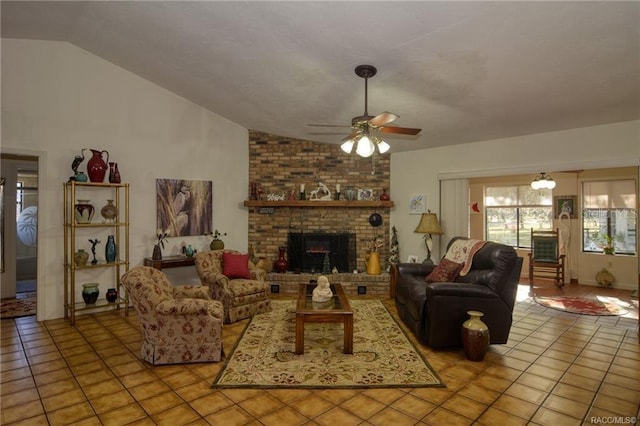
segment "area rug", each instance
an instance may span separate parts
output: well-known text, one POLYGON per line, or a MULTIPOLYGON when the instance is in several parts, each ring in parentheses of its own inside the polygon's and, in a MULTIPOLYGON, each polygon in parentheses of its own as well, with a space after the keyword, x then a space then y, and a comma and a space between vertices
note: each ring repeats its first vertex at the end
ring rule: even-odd
POLYGON ((29 297, 27 298, 5 300, 0 302, 0 319, 17 318, 36 314, 36 297, 29 297))
POLYGON ((551 297, 535 297, 535 301, 539 304, 546 307, 567 312, 585 315, 608 316, 624 315, 628 311, 614 303, 603 302, 599 300, 564 296, 553 296, 551 297))
POLYGON ((272 311, 254 316, 211 386, 217 388, 365 388, 388 387, 444 387, 443 383, 428 363, 416 349, 381 302, 374 300, 354 300, 350 302, 354 315, 354 342, 352 355, 343 354, 343 324, 305 324, 305 353, 300 355, 294 354, 295 338, 295 301, 272 300, 272 311))

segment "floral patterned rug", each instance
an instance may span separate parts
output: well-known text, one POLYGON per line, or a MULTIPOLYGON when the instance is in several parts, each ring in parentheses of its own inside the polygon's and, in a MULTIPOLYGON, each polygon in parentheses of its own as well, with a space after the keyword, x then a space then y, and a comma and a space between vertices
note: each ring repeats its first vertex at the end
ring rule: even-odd
POLYGON ((563 296, 553 296, 551 297, 535 297, 535 301, 539 304, 546 307, 567 312, 585 315, 606 316, 625 315, 628 311, 615 303, 602 301, 595 299, 591 299, 563 296))
POLYGON ((0 302, 0 319, 15 318, 32 315, 36 315, 36 297, 29 297, 25 298, 11 299, 4 300, 0 302))
POLYGON ((231 354, 225 360, 225 364, 211 386, 217 388, 247 387, 252 388, 364 388, 387 387, 444 387, 443 383, 428 363, 415 348, 382 303, 375 300, 356 300, 350 301, 354 314, 354 336, 353 355, 343 354, 343 324, 305 324, 305 354, 299 355, 294 354, 295 338, 295 301, 272 300, 272 311, 254 316, 231 354))

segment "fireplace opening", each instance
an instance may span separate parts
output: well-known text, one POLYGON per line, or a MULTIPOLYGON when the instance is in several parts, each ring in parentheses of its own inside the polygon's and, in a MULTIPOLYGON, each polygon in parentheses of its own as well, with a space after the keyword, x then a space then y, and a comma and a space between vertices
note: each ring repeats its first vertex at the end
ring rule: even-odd
POLYGON ((289 233, 287 246, 288 252, 288 269, 297 273, 303 272, 310 273, 319 273, 323 271, 326 256, 328 256, 331 271, 335 267, 340 273, 350 272, 356 269, 357 265, 356 254, 356 238, 355 234, 347 233, 289 233))

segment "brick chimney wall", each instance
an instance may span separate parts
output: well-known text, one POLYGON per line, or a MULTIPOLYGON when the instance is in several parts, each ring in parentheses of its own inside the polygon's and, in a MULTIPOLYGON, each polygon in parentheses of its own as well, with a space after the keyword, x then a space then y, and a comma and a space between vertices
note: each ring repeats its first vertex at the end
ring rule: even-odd
MULTIPOLYGON (((287 197, 293 189, 297 200, 300 184, 305 184, 307 196, 321 181, 335 194, 336 184, 341 184, 342 200, 346 188, 363 189, 372 189, 376 201, 384 188, 388 190, 390 179, 390 155, 375 155, 375 171, 370 158, 361 158, 355 153, 345 154, 338 144, 327 144, 279 136, 256 131, 249 131, 249 181, 257 183, 261 191, 261 200, 271 193, 285 193, 287 197)), ((356 234, 357 262, 358 270, 366 270, 364 261, 370 243, 376 236, 384 241, 380 253, 381 265, 384 271, 388 265, 390 233, 390 208, 312 207, 275 207, 272 213, 262 213, 260 207, 249 208, 249 246, 254 248, 256 256, 265 256, 271 263, 278 257, 278 246, 286 246, 288 232, 351 232, 356 234), (369 223, 369 215, 379 213, 383 218, 383 225, 375 229, 369 223)), ((250 199, 248 187, 246 198, 250 199)))

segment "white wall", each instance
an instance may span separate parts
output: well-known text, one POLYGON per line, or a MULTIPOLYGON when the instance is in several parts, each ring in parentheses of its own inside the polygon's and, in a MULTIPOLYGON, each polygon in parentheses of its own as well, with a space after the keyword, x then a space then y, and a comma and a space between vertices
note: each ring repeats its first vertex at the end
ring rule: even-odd
MULTIPOLYGON (((425 248, 420 234, 412 233, 420 217, 408 215, 408 201, 413 193, 425 193, 427 197, 427 207, 434 212, 440 213, 439 179, 446 179, 531 173, 624 166, 637 166, 640 162, 640 120, 620 123, 561 131, 429 149, 391 154, 391 195, 396 204, 391 213, 391 224, 399 230, 400 256, 403 262, 410 253, 424 257, 425 248)), ((438 259, 447 242, 434 236, 434 252, 431 258, 438 259)), ((445 228, 446 218, 440 218, 445 228)))
MULTIPOLYGON (((63 317, 63 273, 62 184, 72 173, 70 164, 83 147, 109 151, 111 161, 118 162, 122 180, 131 184, 130 205, 131 216, 130 255, 131 266, 141 265, 144 257, 151 256, 156 225, 155 178, 182 178, 213 181, 213 226, 228 233, 225 242, 228 247, 247 251, 247 210, 240 206, 247 196, 248 180, 248 134, 247 130, 135 75, 70 44, 60 42, 2 39, 2 137, 1 152, 39 156, 40 165, 39 181, 38 320, 63 317)), ((177 254, 182 240, 201 250, 208 246, 209 237, 173 238, 164 254, 177 254)), ((193 268, 182 268, 167 271, 173 281, 198 282, 193 268)), ((86 159, 79 169, 85 171, 86 159)))

